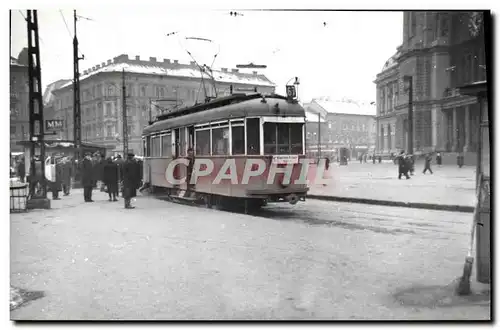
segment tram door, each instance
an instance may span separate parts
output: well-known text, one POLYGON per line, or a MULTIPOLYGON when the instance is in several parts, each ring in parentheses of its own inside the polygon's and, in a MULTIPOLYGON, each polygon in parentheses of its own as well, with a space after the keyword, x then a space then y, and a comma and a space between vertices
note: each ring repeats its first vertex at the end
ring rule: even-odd
POLYGON ((194 126, 190 126, 189 128, 188 126, 188 144, 189 148, 192 148, 194 152, 195 147, 194 144, 194 132, 195 134, 194 126))

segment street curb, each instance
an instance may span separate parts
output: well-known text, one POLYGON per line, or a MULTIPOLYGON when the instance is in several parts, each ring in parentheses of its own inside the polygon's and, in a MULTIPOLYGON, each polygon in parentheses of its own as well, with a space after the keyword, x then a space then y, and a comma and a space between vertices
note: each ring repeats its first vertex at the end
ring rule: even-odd
POLYGON ((307 198, 326 201, 345 202, 365 204, 378 205, 396 207, 414 208, 419 209, 424 209, 446 211, 469 213, 474 213, 474 207, 470 206, 450 205, 423 203, 403 202, 397 201, 379 200, 362 198, 344 197, 335 196, 317 195, 311 195, 309 194, 305 197, 307 198))

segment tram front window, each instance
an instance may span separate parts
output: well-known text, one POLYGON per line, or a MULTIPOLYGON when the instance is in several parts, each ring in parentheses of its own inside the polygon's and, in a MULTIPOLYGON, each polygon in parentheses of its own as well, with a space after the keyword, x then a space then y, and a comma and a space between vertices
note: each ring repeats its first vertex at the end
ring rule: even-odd
POLYGON ((288 154, 302 154, 302 128, 303 124, 299 123, 274 123, 266 122, 264 125, 264 153, 268 155, 273 154, 277 154, 281 155, 288 154))

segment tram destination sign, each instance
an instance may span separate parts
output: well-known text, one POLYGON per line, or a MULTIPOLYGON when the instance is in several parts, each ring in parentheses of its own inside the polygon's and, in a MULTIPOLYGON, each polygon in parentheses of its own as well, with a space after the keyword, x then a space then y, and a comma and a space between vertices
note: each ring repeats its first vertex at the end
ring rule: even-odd
POLYGON ((297 164, 299 163, 299 159, 298 155, 274 155, 272 161, 273 164, 297 164))
POLYGON ((45 131, 50 132, 57 132, 62 131, 64 122, 63 120, 45 120, 45 131))

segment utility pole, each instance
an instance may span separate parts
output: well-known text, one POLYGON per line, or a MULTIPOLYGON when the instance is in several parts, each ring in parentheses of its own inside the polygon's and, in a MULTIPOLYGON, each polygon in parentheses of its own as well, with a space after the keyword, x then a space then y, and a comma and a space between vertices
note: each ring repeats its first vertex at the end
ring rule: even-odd
POLYGON ((318 113, 318 158, 321 158, 321 115, 322 114, 318 113))
MULTIPOLYGON (((44 208, 50 208, 50 204, 47 199, 47 184, 45 176, 45 154, 44 131, 43 106, 40 61, 39 38, 38 29, 37 10, 27 10, 28 53, 29 95, 29 117, 30 139, 31 144, 30 175, 32 179, 37 177, 35 157, 36 147, 37 143, 40 147, 40 162, 41 164, 39 176, 41 185, 41 196, 36 196, 35 191, 35 184, 30 184, 30 194, 33 199, 47 200, 44 204, 44 208)), ((34 182, 38 181, 35 179, 34 182)))
POLYGON ((123 68, 122 73, 122 105, 123 127, 123 149, 124 156, 125 158, 128 153, 128 133, 127 116, 126 95, 125 75, 125 71, 123 68))
POLYGON ((76 10, 74 10, 74 28, 73 51, 74 77, 73 83, 74 99, 74 113, 73 120, 74 128, 73 137, 75 149, 75 159, 80 160, 84 157, 81 153, 82 149, 81 140, 81 120, 80 97, 79 64, 79 60, 85 59, 83 55, 81 58, 78 56, 78 52, 77 25, 77 19, 76 10))

